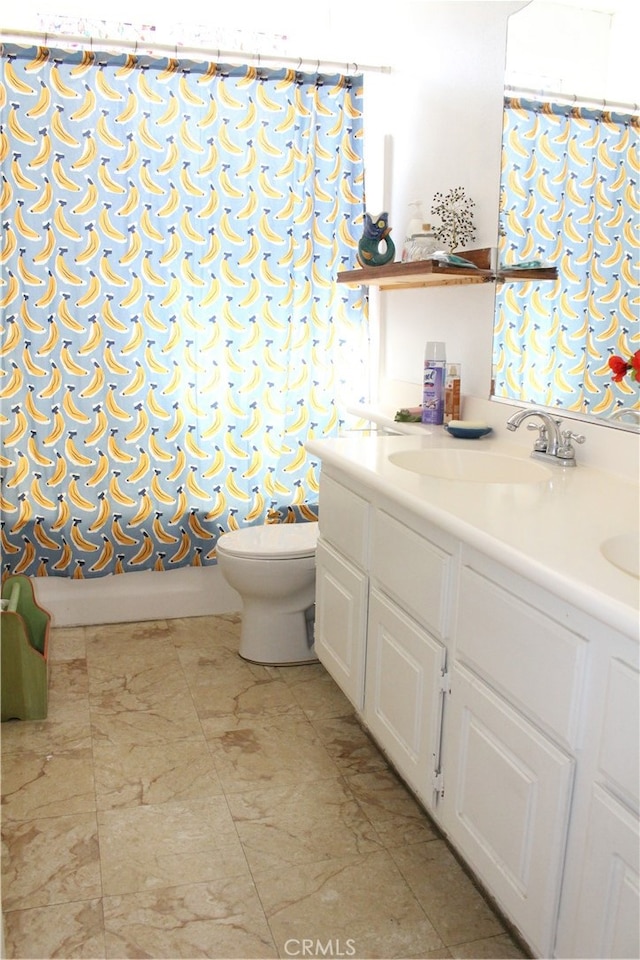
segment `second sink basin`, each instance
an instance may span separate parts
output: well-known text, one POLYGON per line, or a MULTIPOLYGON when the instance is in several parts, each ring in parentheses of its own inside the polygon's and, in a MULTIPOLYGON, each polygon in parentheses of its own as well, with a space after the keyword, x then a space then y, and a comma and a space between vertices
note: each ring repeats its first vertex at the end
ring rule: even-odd
POLYGON ((446 448, 400 451, 389 455, 389 461, 395 465, 412 472, 442 479, 481 483, 536 483, 548 480, 552 475, 551 471, 544 465, 528 459, 519 459, 505 455, 474 450, 458 450, 446 448))
POLYGON ((605 540, 601 545, 601 552, 608 561, 618 568, 630 575, 640 579, 640 534, 631 532, 618 535, 605 540))

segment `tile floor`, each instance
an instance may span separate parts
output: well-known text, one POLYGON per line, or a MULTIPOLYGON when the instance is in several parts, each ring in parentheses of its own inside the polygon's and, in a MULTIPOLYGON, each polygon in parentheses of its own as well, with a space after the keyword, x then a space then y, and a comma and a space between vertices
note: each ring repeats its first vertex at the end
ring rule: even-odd
POLYGON ((52 630, 49 716, 45 722, 11 721, 2 725, 3 901, 7 958, 256 958, 334 956, 362 958, 513 958, 525 956, 355 720, 351 707, 321 665, 266 669, 238 658, 239 617, 228 616, 52 630))

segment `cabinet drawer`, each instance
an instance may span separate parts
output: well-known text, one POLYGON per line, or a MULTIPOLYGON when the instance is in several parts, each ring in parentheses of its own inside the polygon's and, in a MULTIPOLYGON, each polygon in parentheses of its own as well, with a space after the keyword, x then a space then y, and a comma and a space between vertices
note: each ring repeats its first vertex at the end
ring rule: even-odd
POLYGON ((322 474, 320 482, 319 505, 319 527, 322 537, 333 545, 346 557, 362 568, 366 566, 368 554, 369 518, 369 506, 366 501, 341 484, 322 474))
POLYGON ((614 657, 610 662, 603 724, 600 744, 599 761, 600 770, 609 780, 612 787, 635 806, 638 802, 640 773, 639 768, 640 747, 639 742, 639 702, 638 698, 639 676, 636 668, 614 657))
POLYGON ((464 565, 461 572, 460 593, 456 631, 456 656, 471 666, 510 700, 572 747, 576 746, 579 728, 587 642, 477 570, 464 565))
POLYGON ((415 617, 440 639, 446 636, 449 588, 452 563, 452 556, 434 543, 414 531, 385 512, 379 510, 374 513, 372 543, 372 576, 386 593, 396 600, 401 607, 415 617))

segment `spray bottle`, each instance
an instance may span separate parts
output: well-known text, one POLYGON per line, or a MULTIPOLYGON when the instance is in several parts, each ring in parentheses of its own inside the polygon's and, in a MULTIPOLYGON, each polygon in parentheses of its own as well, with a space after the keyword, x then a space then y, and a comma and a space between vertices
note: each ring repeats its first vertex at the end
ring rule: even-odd
POLYGON ((423 399, 422 422, 429 424, 442 424, 444 419, 445 376, 446 372, 446 350, 445 343, 440 341, 428 341, 425 349, 423 378, 423 399))

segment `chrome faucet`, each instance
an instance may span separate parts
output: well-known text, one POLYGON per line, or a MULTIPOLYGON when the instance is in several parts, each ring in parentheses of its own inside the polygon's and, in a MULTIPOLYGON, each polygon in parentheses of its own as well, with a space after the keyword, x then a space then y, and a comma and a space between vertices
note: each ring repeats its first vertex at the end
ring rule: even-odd
POLYGON ((581 444, 585 442, 585 437, 574 433, 570 430, 561 430, 562 420, 553 417, 545 411, 531 409, 518 412, 508 419, 506 425, 510 431, 515 431, 526 418, 534 416, 542 421, 541 425, 530 424, 527 429, 538 429, 539 433, 531 455, 536 458, 552 461, 562 466, 576 466, 575 452, 572 441, 581 444))

